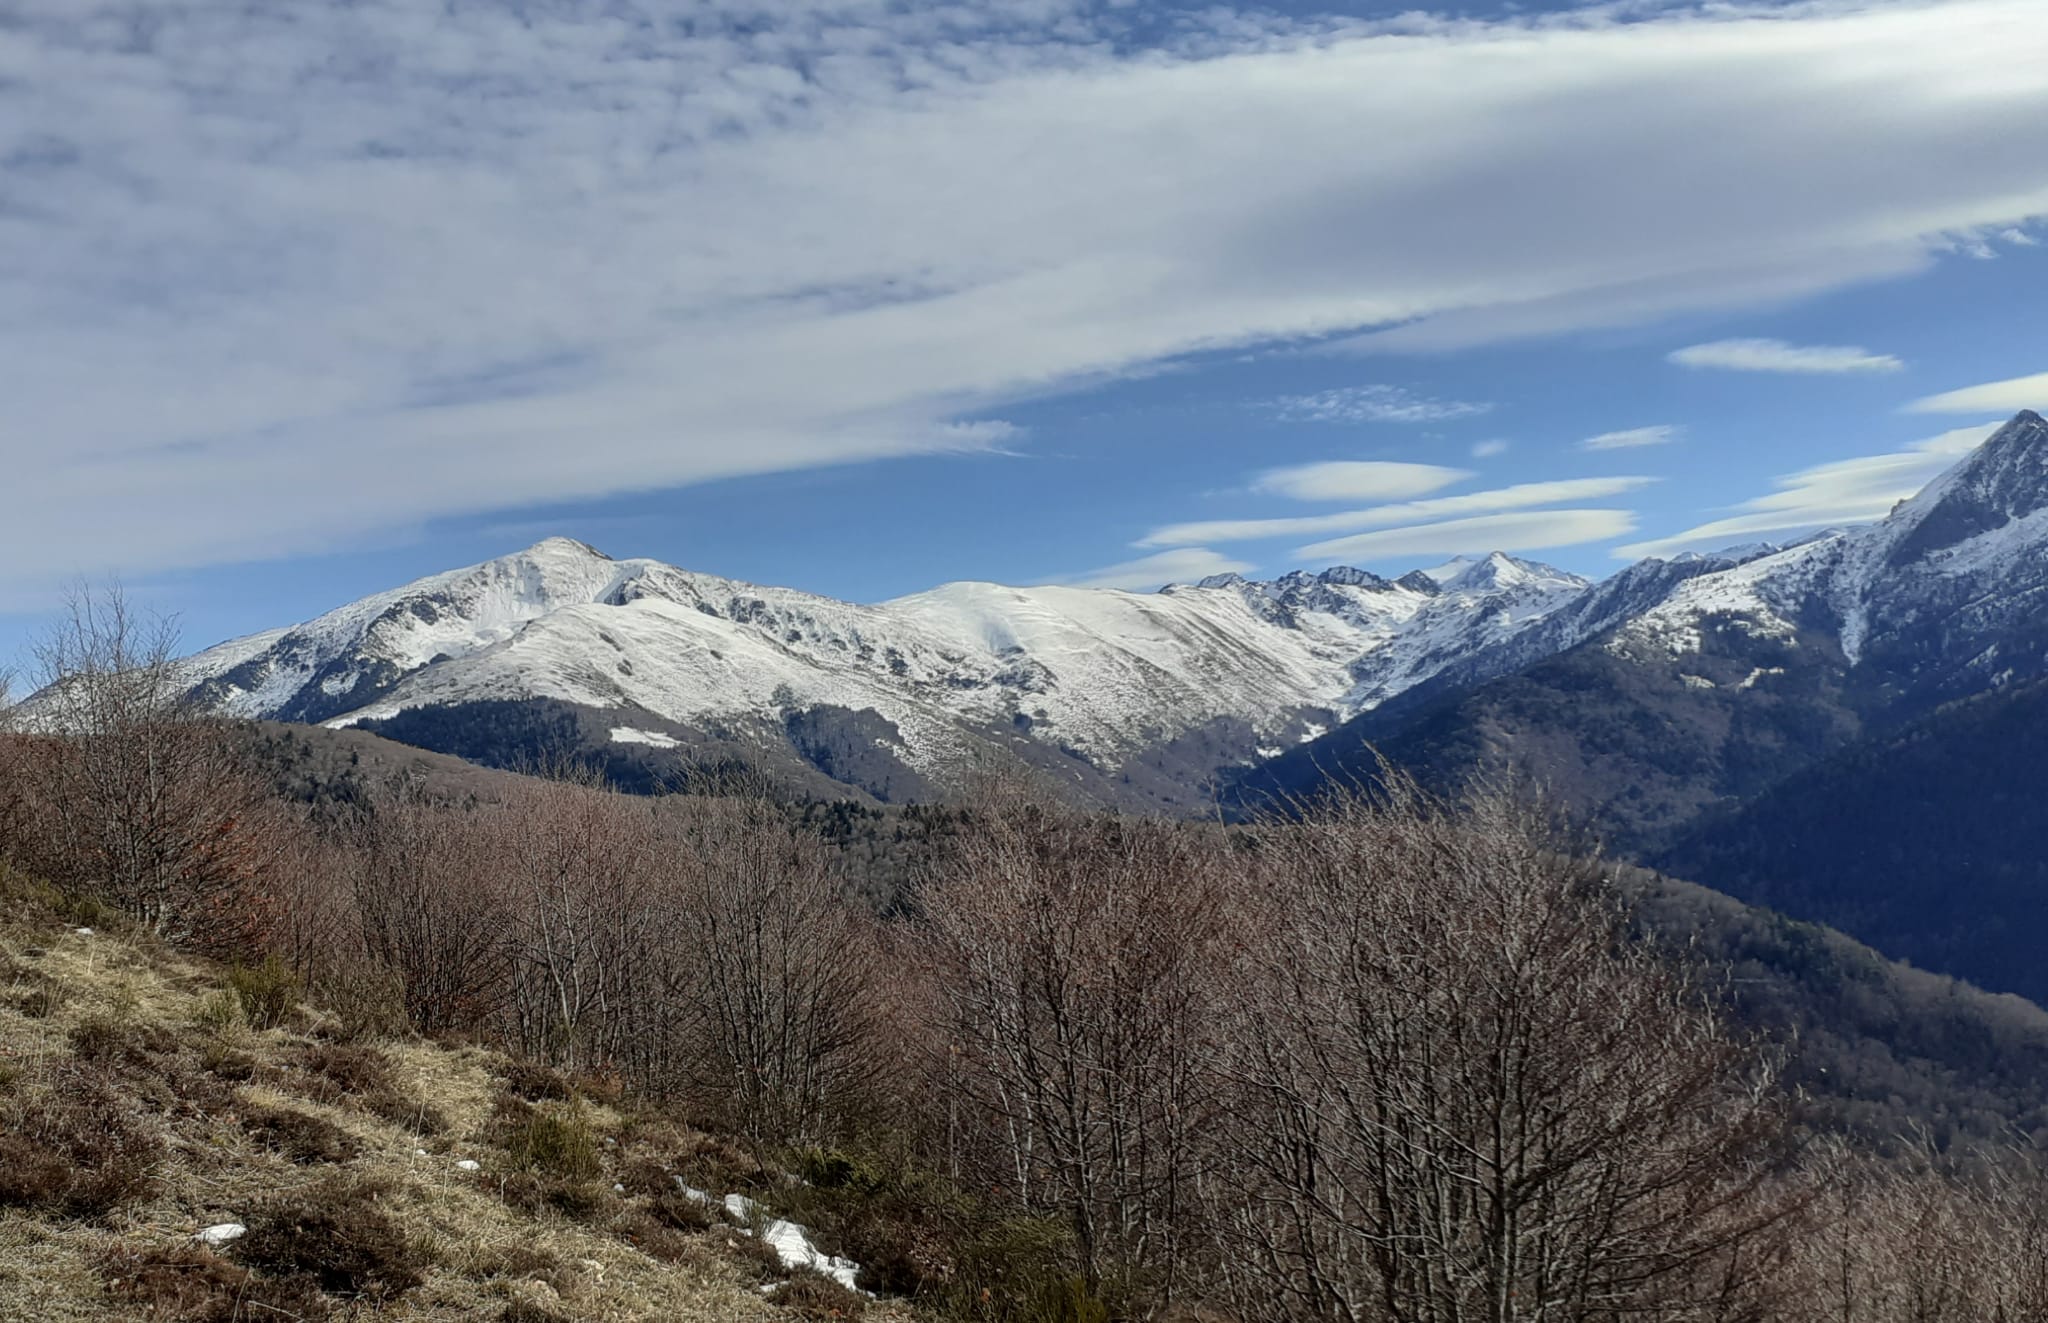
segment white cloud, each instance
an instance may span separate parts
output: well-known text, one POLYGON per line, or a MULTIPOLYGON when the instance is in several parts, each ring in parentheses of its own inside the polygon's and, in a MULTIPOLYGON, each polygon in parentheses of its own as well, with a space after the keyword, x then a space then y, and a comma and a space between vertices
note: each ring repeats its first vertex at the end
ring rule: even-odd
POLYGON ((1295 555, 1304 560, 1328 559, 1361 562, 1407 556, 1499 551, 1523 551, 1578 545, 1624 535, 1636 528, 1636 515, 1624 510, 1574 509, 1493 515, 1381 530, 1300 547, 1295 555))
POLYGON ((1151 531, 1135 545, 1143 547, 1308 536, 1352 531, 1386 525, 1606 498, 1640 489, 1658 480, 1641 476, 1623 476, 1526 483, 1490 490, 1317 516, 1263 519, 1202 521, 1165 526, 1151 531))
POLYGON ((2029 409, 2039 411, 2048 408, 2048 372, 1960 389, 1919 399, 1906 407, 1907 411, 1917 413, 1975 413, 1989 411, 2017 412, 2029 409))
POLYGON ((1471 449, 1472 456, 1476 459, 1492 458, 1506 453, 1510 447, 1510 442, 1504 439, 1488 439, 1474 444, 1471 449))
POLYGON ((1371 349, 1439 348, 1766 302, 1922 269, 1952 241, 2048 216, 2048 154, 2015 125, 2048 122, 2048 29, 2038 0, 1850 0, 1582 10, 1554 16, 1293 26, 1216 10, 1167 51, 1134 49, 1123 8, 1034 0, 907 6, 707 0, 684 25, 652 0, 587 5, 247 4, 112 0, 14 0, 0 29, 0 395, 8 409, 0 465, 24 500, 0 524, 0 594, 83 569, 161 570, 327 548, 452 515, 961 446, 952 425, 1021 397, 1143 369, 1188 352, 1359 333, 1371 349))
POLYGON ((1679 437, 1682 429, 1671 425, 1659 425, 1609 432, 1587 438, 1579 443, 1580 450, 1599 451, 1648 447, 1671 443, 1679 437))
POLYGON ((1856 346, 1801 346, 1775 339, 1752 338, 1723 340, 1690 346, 1671 352, 1668 361, 1684 367, 1790 374, 1836 374, 1900 371, 1904 365, 1895 355, 1878 354, 1856 346))
POLYGON ((1393 500, 1425 495, 1472 476, 1472 471, 1419 463, 1373 461, 1331 461, 1270 470, 1255 478, 1253 491, 1305 501, 1334 500, 1393 500))
POLYGON ((1050 581, 1063 586, 1149 590, 1170 583, 1193 582, 1212 575, 1248 572, 1256 567, 1250 563, 1231 558, 1206 548, 1193 547, 1168 551, 1050 581))
POLYGON ((1424 423, 1448 421, 1485 414, 1492 409, 1491 403, 1438 400, 1417 396, 1400 388, 1387 385, 1370 385, 1329 390, 1312 394, 1280 397, 1268 406, 1283 420, 1305 422, 1363 423, 1368 422, 1424 423))
POLYGON ((1985 440, 2002 424, 1990 423, 1951 431, 1913 444, 1904 450, 1815 466, 1777 479, 1777 490, 1737 505, 1738 513, 1673 535, 1616 548, 1614 555, 1627 559, 1670 555, 1681 550, 1707 550, 1773 535, 1868 522, 1884 517, 1897 502, 1918 492, 1927 482, 1985 440))

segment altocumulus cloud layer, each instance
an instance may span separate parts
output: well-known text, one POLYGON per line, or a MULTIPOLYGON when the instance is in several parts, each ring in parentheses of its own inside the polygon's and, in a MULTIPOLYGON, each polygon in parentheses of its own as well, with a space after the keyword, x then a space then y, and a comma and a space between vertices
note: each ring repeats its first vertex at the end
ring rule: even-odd
POLYGON ((1946 0, 1588 13, 1566 19, 1291 26, 1214 10, 1169 48, 1133 49, 1113 9, 974 2, 896 12, 878 2, 670 5, 648 3, 219 5, 205 0, 14 0, 0 32, 0 463, 26 501, 0 527, 0 594, 86 563, 171 567, 304 551, 447 514, 767 470, 992 444, 1002 427, 955 420, 1194 349, 1312 335, 1364 352, 1443 348, 1795 294, 1913 271, 1940 250, 2048 212, 2048 153, 2019 126, 2048 122, 2048 23, 2039 0, 1946 0))

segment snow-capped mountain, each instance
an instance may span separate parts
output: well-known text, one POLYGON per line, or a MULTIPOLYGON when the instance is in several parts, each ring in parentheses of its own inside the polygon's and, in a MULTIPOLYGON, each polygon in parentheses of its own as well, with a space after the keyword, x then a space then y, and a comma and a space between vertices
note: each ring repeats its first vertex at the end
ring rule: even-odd
POLYGON ((706 728, 774 744, 803 713, 870 714, 862 739, 926 778, 942 784, 986 752, 989 741, 1025 739, 1110 773, 1143 752, 1199 732, 1212 732, 1201 756, 1231 762, 1280 751, 1475 652, 1499 644, 1587 590, 1585 579, 1501 554, 1394 581, 1342 568, 1259 583, 1230 576, 1144 595, 1111 590, 959 583, 871 606, 692 573, 650 560, 614 560, 579 542, 555 538, 513 555, 376 594, 300 625, 225 643, 189 659, 196 695, 224 714, 346 725, 477 703, 543 701, 620 714, 611 738, 652 748, 674 747, 706 728))
MULTIPOLYGON (((300 625, 224 644, 190 660, 196 695, 224 713, 341 725, 367 723, 435 747, 451 747, 447 715, 505 703, 573 708, 580 738, 634 750, 776 751, 831 779, 892 799, 940 792, 967 770, 1014 758, 1056 769, 1105 799, 1191 806, 1211 776, 1283 754, 1307 778, 1344 765, 1364 738, 1389 739, 1423 713, 1593 649, 1607 669, 1545 696, 1529 722, 1570 725, 1575 704, 1668 688, 1676 705, 1734 704, 1699 728, 1738 744, 1759 706, 1798 690, 1810 722, 1768 738, 1819 751, 1877 722, 2048 670, 2048 422, 2025 412, 1880 523, 1798 541, 1643 562, 1599 583, 1498 553, 1388 580, 1350 567, 1259 582, 1229 574, 1152 593, 962 583, 867 606, 697 574, 649 560, 616 560, 566 538, 370 597, 300 625)), ((1719 748, 1694 760, 1719 766, 1719 748)))
POLYGON ((1610 645, 1619 650, 1648 648, 1676 655, 1700 650, 1704 625, 1731 627, 1756 638, 1832 637, 1846 666, 1859 669, 1893 697, 1923 705, 2048 672, 2048 423, 2031 411, 2022 413, 1879 523, 1827 533, 1685 579, 1654 606, 1640 611, 1610 645))
POLYGON ((1624 850, 1666 841, 1702 810, 1748 800, 1804 766, 1955 700, 2048 675, 2048 421, 2026 411, 1876 524, 1828 531, 1795 543, 1640 562, 1564 603, 1496 644, 1465 653, 1348 724, 1238 780, 1237 797, 1247 803, 1309 791, 1328 776, 1366 775, 1382 752, 1449 786, 1478 766, 1507 764, 1548 784, 1563 802, 1624 850))

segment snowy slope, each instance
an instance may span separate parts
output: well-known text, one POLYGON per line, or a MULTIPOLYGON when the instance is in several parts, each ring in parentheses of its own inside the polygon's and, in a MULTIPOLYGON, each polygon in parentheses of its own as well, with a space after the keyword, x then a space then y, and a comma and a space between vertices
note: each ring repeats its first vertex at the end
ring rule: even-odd
POLYGON ((1411 576, 1399 584, 1345 568, 1262 583, 1229 577, 1149 593, 962 583, 871 606, 695 574, 649 560, 615 561, 580 543, 553 538, 515 555, 426 579, 343 607, 302 625, 220 645, 189 660, 198 695, 231 715, 349 724, 423 706, 543 698, 603 709, 637 709, 678 722, 766 718, 822 707, 875 711, 897 729, 903 760, 923 770, 945 770, 963 747, 962 731, 1018 730, 1111 768, 1136 751, 1217 720, 1246 721, 1261 740, 1292 740, 1376 702, 1469 652, 1508 637, 1587 590, 1585 579, 1500 555, 1468 564, 1438 580, 1411 576))
POLYGON ((1708 621, 1760 638, 1791 639, 1803 630, 1834 636, 1846 664, 1883 672, 1888 685, 1903 692, 1925 687, 1932 697, 1953 697, 2045 669, 2041 636, 2048 612, 2048 421, 2025 411, 1877 524, 1829 532, 1681 582, 1662 600, 1634 614, 1608 645, 1619 653, 1679 655, 1699 651, 1708 621))

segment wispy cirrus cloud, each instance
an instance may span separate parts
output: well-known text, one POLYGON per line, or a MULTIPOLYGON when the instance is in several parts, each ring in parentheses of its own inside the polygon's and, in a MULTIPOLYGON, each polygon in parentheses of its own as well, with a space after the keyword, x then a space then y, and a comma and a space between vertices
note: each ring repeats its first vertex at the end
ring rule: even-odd
POLYGON ((1905 407, 1909 413, 1978 413, 1997 410, 2012 413, 2027 409, 2040 411, 2048 408, 2048 372, 1963 388, 1919 399, 1905 407))
POLYGON ((1875 521, 1990 436, 2001 424, 1989 423, 1948 431, 1897 451, 1818 465, 1778 478, 1773 492, 1741 503, 1735 513, 1668 536, 1616 547, 1614 556, 1627 559, 1669 555, 1686 550, 1709 550, 1762 537, 1875 521))
POLYGON ((1494 458, 1506 453, 1510 448, 1510 441, 1496 438, 1477 442, 1471 448, 1471 454, 1476 459, 1494 458))
POLYGON ((1396 386, 1378 384, 1334 389, 1310 394, 1278 397, 1265 406, 1279 418, 1291 422, 1358 423, 1376 422, 1414 424, 1441 422, 1477 416, 1492 411, 1491 403, 1432 399, 1418 396, 1396 386))
POLYGON ((1565 509, 1489 515, 1373 531, 1304 546, 1295 553, 1305 560, 1369 561, 1419 555, 1453 554, 1481 550, 1514 552, 1552 549, 1603 541, 1628 534, 1637 526, 1637 516, 1631 511, 1604 509, 1565 509))
POLYGON ((1213 575, 1248 572, 1256 567, 1249 562, 1229 557, 1206 548, 1190 547, 1160 553, 1047 581, 1050 585, 1095 588, 1111 588, 1138 591, 1154 589, 1169 583, 1194 582, 1213 575))
POLYGON ((196 0, 14 0, 0 39, 0 393, 9 411, 0 459, 15 489, 37 493, 0 523, 0 593, 101 567, 169 569, 319 550, 465 513, 998 442, 951 426, 1025 397, 1138 371, 1198 349, 1360 334, 1367 350, 1442 349, 1769 301, 1922 270, 1961 233, 1993 233, 2048 214, 2048 158, 2018 125, 2048 122, 2048 35, 2037 0, 1832 0, 1299 25, 1215 8, 1149 49, 1121 6, 968 0, 936 7, 706 2, 684 23, 652 0, 538 7, 501 0, 460 4, 228 5, 196 0))
POLYGON ((1787 374, 1820 375, 1900 372, 1905 365, 1899 358, 1854 346, 1796 345, 1777 339, 1725 339, 1678 349, 1668 355, 1669 362, 1689 368, 1787 374))
POLYGON ((1420 463, 1377 461, 1330 461, 1268 470, 1253 480, 1253 491, 1305 501, 1340 500, 1393 500, 1425 495, 1473 476, 1469 470, 1420 463))
POLYGON ((1587 451, 1603 451, 1651 447, 1672 443, 1682 435, 1682 429, 1674 425, 1655 425, 1615 431, 1589 437, 1578 443, 1578 448, 1587 451))
POLYGON ((1620 476, 1525 483, 1502 488, 1316 516, 1200 521, 1163 526, 1148 533, 1136 545, 1141 547, 1315 536, 1397 524, 1609 498, 1641 489, 1659 480, 1648 476, 1620 476))

